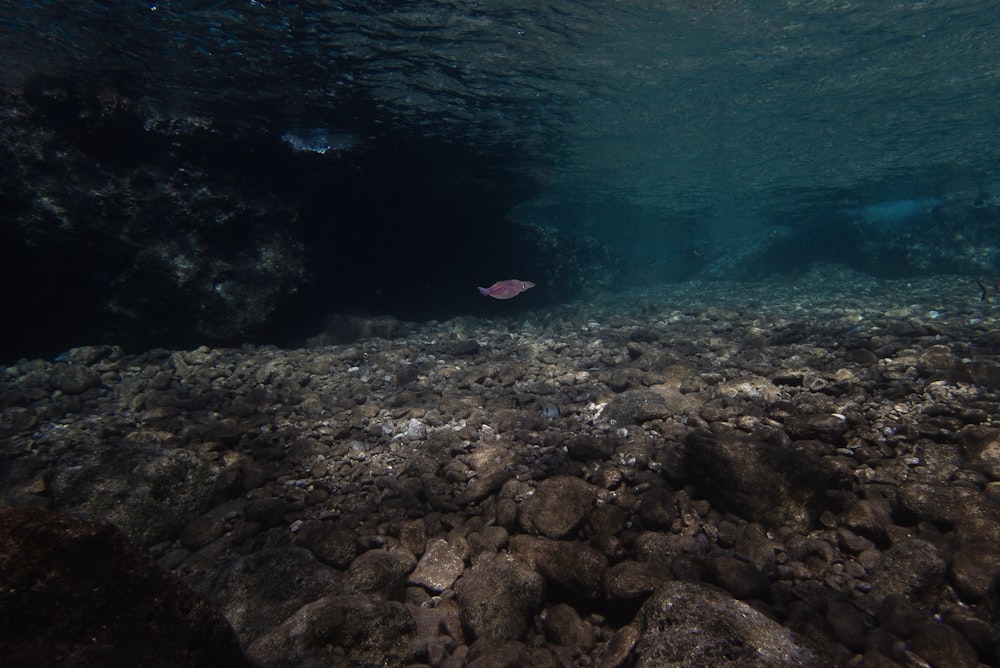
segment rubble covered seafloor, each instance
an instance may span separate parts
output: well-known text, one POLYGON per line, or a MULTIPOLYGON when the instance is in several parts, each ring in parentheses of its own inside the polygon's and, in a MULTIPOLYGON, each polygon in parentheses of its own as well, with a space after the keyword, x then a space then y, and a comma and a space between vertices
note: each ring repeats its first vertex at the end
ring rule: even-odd
MULTIPOLYGON (((260 665, 603 666, 972 666, 998 663, 997 576, 1000 572, 1000 305, 981 300, 974 280, 943 277, 881 283, 853 276, 814 276, 798 284, 695 283, 602 297, 513 320, 465 318, 411 325, 401 336, 295 350, 260 347, 126 353, 111 345, 75 348, 53 360, 22 360, 0 371, 0 480, 5 506, 56 510, 114 523, 135 544, 224 613, 248 656, 260 665)), ((0 633, 5 655, 31 641, 30 634, 0 633)), ((0 598, 2 618, 33 629, 7 598, 0 598)), ((79 619, 81 638, 96 617, 79 619)))

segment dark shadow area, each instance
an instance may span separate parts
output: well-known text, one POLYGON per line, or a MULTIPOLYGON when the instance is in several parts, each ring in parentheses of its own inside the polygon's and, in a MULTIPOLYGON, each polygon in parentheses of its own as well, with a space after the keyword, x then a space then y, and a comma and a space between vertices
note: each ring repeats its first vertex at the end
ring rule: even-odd
POLYGON ((269 342, 298 342, 315 333, 329 313, 390 314, 408 320, 440 319, 462 314, 507 314, 574 295, 607 255, 592 243, 511 222, 506 212, 538 190, 515 146, 479 146, 424 137, 392 124, 372 105, 357 97, 330 122, 332 128, 350 138, 320 152, 293 146, 277 127, 246 126, 217 119, 170 117, 141 104, 117 88, 36 76, 18 93, 3 95, 19 119, 0 138, 10 158, 0 170, 0 277, 8 287, 2 304, 6 325, 0 335, 0 358, 50 356, 75 345, 115 343, 132 349, 269 342), (514 301, 502 302, 482 297, 476 288, 511 277, 535 281, 540 287, 514 301))

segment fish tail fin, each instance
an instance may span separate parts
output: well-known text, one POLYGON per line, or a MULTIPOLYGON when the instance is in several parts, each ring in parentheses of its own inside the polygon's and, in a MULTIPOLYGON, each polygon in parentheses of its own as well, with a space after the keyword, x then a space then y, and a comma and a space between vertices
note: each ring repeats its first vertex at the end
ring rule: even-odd
POLYGON ((483 295, 488 295, 488 288, 478 287, 479 292, 483 295))

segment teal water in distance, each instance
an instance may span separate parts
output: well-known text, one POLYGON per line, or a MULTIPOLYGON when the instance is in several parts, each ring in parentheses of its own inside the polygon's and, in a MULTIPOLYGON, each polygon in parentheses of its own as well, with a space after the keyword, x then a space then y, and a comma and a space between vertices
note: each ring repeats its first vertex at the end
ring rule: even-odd
MULTIPOLYGON (((478 148, 486 161, 496 146, 521 153, 516 169, 534 179, 539 191, 510 211, 510 219, 593 237, 651 266, 658 261, 677 268, 690 261, 822 230, 801 243, 850 247, 854 241, 829 229, 894 240, 901 235, 928 236, 965 224, 968 210, 995 207, 1000 199, 1000 48, 1000 6, 967 0, 853 3, 793 0, 653 2, 648 0, 525 2, 273 2, 265 0, 198 2, 38 2, 6 2, 0 10, 0 42, 4 79, 9 86, 28 71, 54 72, 70 78, 99 77, 177 114, 208 114, 266 127, 291 145, 319 154, 338 144, 349 147, 386 127, 478 148)), ((994 268, 996 252, 984 249, 972 273, 994 268)))

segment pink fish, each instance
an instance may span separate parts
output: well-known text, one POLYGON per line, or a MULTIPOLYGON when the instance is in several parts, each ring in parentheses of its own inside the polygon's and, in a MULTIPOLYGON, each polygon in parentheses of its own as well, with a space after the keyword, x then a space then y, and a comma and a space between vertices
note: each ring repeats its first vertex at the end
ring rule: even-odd
POLYGON ((535 283, 528 281, 523 281, 516 279, 508 279, 510 280, 498 281, 488 288, 479 287, 480 294, 499 299, 510 299, 531 288, 535 287, 535 283))

